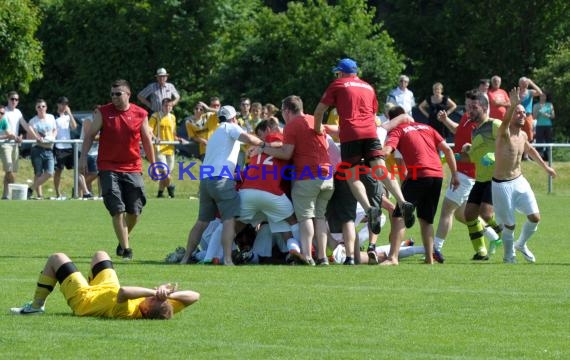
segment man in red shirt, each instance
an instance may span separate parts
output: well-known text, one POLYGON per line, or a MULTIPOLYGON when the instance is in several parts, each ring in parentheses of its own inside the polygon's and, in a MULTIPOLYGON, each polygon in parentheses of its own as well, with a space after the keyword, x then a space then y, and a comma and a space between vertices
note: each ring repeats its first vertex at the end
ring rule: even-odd
POLYGON ((317 259, 320 264, 328 264, 326 253, 326 237, 327 230, 325 216, 326 209, 333 192, 332 167, 330 163, 328 152, 328 143, 324 134, 315 132, 315 120, 313 116, 304 114, 303 109, 303 103, 300 97, 292 95, 284 99, 282 103, 282 114, 285 122, 283 146, 278 148, 266 146, 262 149, 264 153, 279 159, 292 160, 292 165, 294 172, 291 176, 293 183, 291 192, 295 214, 299 223, 301 242, 301 256, 306 264, 315 265, 311 252, 311 246, 313 237, 317 238, 317 259))
MULTIPOLYGON (((370 204, 366 191, 358 173, 362 158, 367 166, 375 169, 375 175, 377 179, 381 179, 387 190, 394 195, 400 207, 403 211, 406 227, 412 227, 415 220, 413 204, 406 202, 397 181, 387 173, 383 156, 382 145, 377 135, 376 118, 378 104, 374 87, 357 77, 358 67, 354 60, 347 58, 341 60, 333 70, 337 74, 337 78, 329 86, 323 95, 314 112, 315 122, 315 129, 319 135, 322 131, 323 116, 329 107, 335 106, 339 117, 339 137, 341 145, 341 161, 350 165, 350 175, 347 179, 351 192, 367 213, 368 218, 372 232, 378 234, 381 230, 379 217, 380 209, 370 204)), ((345 239, 347 251, 352 250, 355 238, 345 239)))
MULTIPOLYGON (((453 152, 438 132, 429 125, 411 122, 404 122, 389 132, 385 145, 385 150, 388 154, 397 148, 401 153, 408 169, 406 180, 402 183, 402 191, 405 197, 415 204, 417 211, 417 216, 419 220, 424 248, 426 257, 425 262, 429 264, 433 264, 433 239, 434 235, 433 222, 437 210, 443 179, 443 170, 438 151, 444 152, 452 177, 450 182, 452 188, 456 189, 459 185, 456 164, 453 152)), ((405 232, 401 222, 396 223, 399 227, 400 236, 391 237, 391 246, 388 258, 382 265, 397 265, 400 245, 405 232)), ((403 108, 397 106, 389 110, 389 118, 392 119, 405 113, 403 108)), ((393 217, 402 217, 400 209, 396 208, 393 217)))
POLYGON ((146 202, 142 172, 142 162, 139 143, 141 141, 148 160, 151 164, 155 162, 154 152, 150 135, 152 131, 149 129, 147 112, 142 108, 129 102, 131 91, 129 83, 125 80, 116 80, 111 87, 111 102, 96 109, 92 124, 84 139, 80 161, 80 171, 84 174, 87 167, 87 155, 96 135, 101 131, 99 139, 99 151, 97 162, 104 204, 112 217, 113 226, 119 242, 116 251, 116 255, 128 260, 132 259, 133 253, 129 243, 129 235, 136 224, 146 202))

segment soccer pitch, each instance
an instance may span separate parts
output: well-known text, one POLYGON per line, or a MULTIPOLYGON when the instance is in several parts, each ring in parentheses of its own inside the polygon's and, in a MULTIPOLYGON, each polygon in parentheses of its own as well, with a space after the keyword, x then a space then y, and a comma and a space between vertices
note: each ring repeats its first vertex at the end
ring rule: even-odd
MULTIPOLYGON (((569 359, 570 351, 568 270, 570 265, 570 227, 567 214, 570 195, 567 165, 555 181, 555 194, 546 195, 545 174, 531 169, 528 178, 535 189, 543 220, 529 244, 537 259, 537 264, 527 264, 519 253, 517 265, 502 264, 502 247, 489 262, 475 263, 470 260, 474 252, 464 226, 456 222, 444 248, 446 264, 424 265, 420 256, 403 259, 399 267, 359 266, 354 267, 248 266, 235 267, 164 264, 164 257, 178 246, 185 246, 187 234, 197 215, 197 201, 184 199, 154 199, 156 184, 149 184, 149 202, 132 236, 133 262, 124 262, 115 258, 115 266, 122 284, 151 287, 166 282, 178 282, 182 288, 201 292, 201 300, 168 321, 132 321, 73 317, 57 287, 46 303, 46 314, 26 317, 9 315, 9 308, 31 300, 38 274, 50 252, 65 252, 74 260, 82 272, 87 273, 91 254, 101 249, 113 254, 116 244, 110 218, 101 201, 2 201, 0 269, 2 297, 0 357, 6 359, 49 358, 208 358, 265 359, 270 358, 429 359, 454 358, 477 359, 569 359)), ((418 225, 407 233, 420 242, 418 225)), ((382 231, 379 243, 387 242, 387 228, 382 231)), ((519 216, 517 234, 524 218, 519 216)))

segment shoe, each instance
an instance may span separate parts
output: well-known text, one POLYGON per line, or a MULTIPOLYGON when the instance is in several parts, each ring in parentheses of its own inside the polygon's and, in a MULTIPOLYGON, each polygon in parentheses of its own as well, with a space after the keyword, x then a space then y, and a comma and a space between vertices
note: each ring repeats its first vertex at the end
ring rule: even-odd
POLYGON ((40 308, 36 308, 32 307, 32 302, 27 303, 21 307, 11 308, 10 310, 12 314, 17 315, 24 315, 39 314, 43 314, 45 311, 45 307, 43 306, 40 308))
POLYGON ((293 263, 300 265, 307 265, 314 266, 316 265, 313 259, 312 258, 308 259, 305 258, 299 251, 295 250, 290 250, 288 256, 289 254, 290 261, 292 258, 293 263))
POLYGON ((490 241, 489 244, 489 255, 494 255, 496 252, 497 247, 498 247, 502 244, 502 240, 500 238, 494 241, 490 241))
POLYGON ((327 258, 325 257, 326 258, 318 259, 317 258, 316 265, 319 266, 329 266, 329 262, 327 258))
POLYGON ((118 244, 116 250, 116 255, 119 256, 123 256, 124 252, 124 249, 120 246, 122 245, 118 244))
POLYGON ((157 194, 157 198, 164 198, 164 194, 163 190, 159 190, 157 194))
POLYGON ((30 188, 28 188, 27 193, 27 198, 30 199, 31 199, 33 194, 33 190, 30 188))
POLYGON ((378 263, 378 256, 376 252, 376 248, 375 244, 370 244, 368 247, 367 251, 368 257, 368 264, 371 265, 377 265, 378 263))
POLYGON ((402 245, 403 246, 407 246, 409 247, 414 246, 415 242, 413 239, 413 238, 410 237, 410 238, 404 241, 402 245))
POLYGON ((82 198, 85 199, 93 199, 93 195, 91 193, 87 193, 83 195, 82 198))
POLYGON ((445 260, 445 259, 441 251, 437 250, 434 247, 433 252, 433 259, 437 262, 441 264, 443 264, 445 260))
POLYGON ((347 265, 352 266, 350 265, 355 265, 354 259, 350 258, 346 258, 343 264, 343 265, 347 265))
POLYGON ((473 257, 472 260, 477 261, 485 261, 489 260, 489 256, 487 255, 483 255, 485 256, 478 254, 480 253, 476 253, 473 257))
POLYGON ((515 257, 513 255, 512 257, 506 258, 503 259, 503 263, 512 264, 516 264, 517 262, 515 257))
POLYGON ((379 218, 381 214, 379 209, 376 207, 370 207, 366 212, 371 231, 375 234, 379 234, 381 231, 381 223, 379 218))
POLYGON ((414 213, 415 209, 415 205, 409 202, 405 202, 401 210, 404 220, 406 228, 411 228, 415 223, 415 218, 416 220, 414 213))
POLYGON ((176 189, 175 185, 171 185, 167 187, 167 191, 170 198, 174 198, 175 196, 175 187, 176 189))
POLYGON ((535 257, 531 251, 530 251, 526 245, 522 246, 517 242, 515 244, 515 249, 517 250, 523 255, 527 262, 531 263, 535 263, 536 261, 535 257))
POLYGON ((123 260, 132 260, 133 258, 133 252, 131 248, 125 248, 127 249, 123 249, 123 253, 122 256, 123 260))

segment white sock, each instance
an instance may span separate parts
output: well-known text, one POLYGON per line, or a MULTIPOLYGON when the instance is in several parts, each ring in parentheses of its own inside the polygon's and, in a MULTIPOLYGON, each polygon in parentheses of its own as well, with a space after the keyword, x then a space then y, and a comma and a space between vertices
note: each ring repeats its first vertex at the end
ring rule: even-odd
POLYGON ((491 226, 485 226, 483 232, 484 235, 486 239, 490 242, 498 240, 499 238, 498 234, 495 231, 491 226))
POLYGON ((425 254, 425 248, 422 246, 413 246, 412 248, 414 252, 414 254, 425 254))
POLYGON ((527 220, 524 224, 518 240, 517 243, 521 246, 525 246, 527 242, 533 234, 537 231, 538 223, 531 222, 527 220))
POLYGON ((290 251, 296 251, 300 253, 301 253, 300 244, 298 240, 294 238, 291 238, 287 240, 287 249, 290 251))
POLYGON ((291 231, 295 239, 300 239, 300 235, 299 224, 297 223, 298 224, 291 225, 291 231))
POLYGON ((441 251, 442 248, 445 241, 445 239, 440 238, 436 236, 435 238, 434 236, 434 246, 435 250, 440 251, 441 251))
POLYGON ((505 227, 502 234, 504 253, 504 259, 509 259, 514 256, 514 229, 510 229, 506 227, 505 227))

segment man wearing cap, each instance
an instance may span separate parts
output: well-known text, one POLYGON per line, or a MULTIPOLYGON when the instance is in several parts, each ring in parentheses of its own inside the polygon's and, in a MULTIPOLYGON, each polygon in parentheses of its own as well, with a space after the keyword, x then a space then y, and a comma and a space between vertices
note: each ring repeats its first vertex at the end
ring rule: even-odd
POLYGON ((140 102, 152 110, 152 112, 162 112, 162 99, 169 98, 173 100, 173 107, 177 104, 180 98, 179 94, 175 87, 172 83, 168 83, 167 80, 169 75, 165 68, 159 68, 156 72, 155 76, 158 81, 151 83, 140 92, 137 97, 140 102))
MULTIPOLYGON (((405 201, 398 182, 387 174, 382 146, 377 134, 376 117, 378 106, 375 89, 357 76, 358 69, 357 64, 354 60, 346 58, 339 61, 333 72, 337 74, 337 78, 331 83, 323 95, 314 112, 315 122, 315 130, 319 133, 323 131, 321 126, 324 114, 330 107, 336 107, 339 118, 339 137, 341 145, 341 156, 342 164, 349 167, 347 179, 351 192, 366 212, 372 232, 376 234, 380 233, 380 209, 370 204, 364 185, 360 180, 359 168, 363 158, 366 165, 376 170, 373 176, 381 180, 389 192, 394 195, 404 216, 406 227, 411 227, 415 221, 413 204, 405 201)), ((346 240, 347 258, 351 258, 355 237, 346 240)))
POLYGON ((219 212, 223 224, 222 241, 225 265, 233 265, 231 254, 232 243, 235 236, 235 218, 240 216, 240 200, 236 188, 235 173, 241 141, 256 146, 264 147, 265 143, 254 135, 248 133, 237 124, 237 114, 234 107, 227 105, 222 107, 218 113, 220 124, 218 128, 208 140, 217 145, 213 147, 206 147, 206 154, 200 172, 200 185, 199 190, 200 200, 198 217, 188 236, 188 240, 185 254, 180 263, 186 264, 197 246, 206 228, 219 212))

